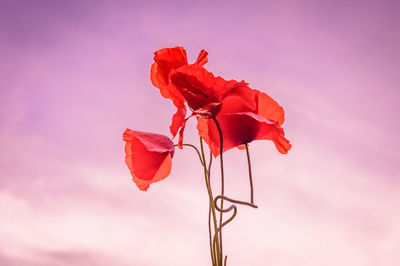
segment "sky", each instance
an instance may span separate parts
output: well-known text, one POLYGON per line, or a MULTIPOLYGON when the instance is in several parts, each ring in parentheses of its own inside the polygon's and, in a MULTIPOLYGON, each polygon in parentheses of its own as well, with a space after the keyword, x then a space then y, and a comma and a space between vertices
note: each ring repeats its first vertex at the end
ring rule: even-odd
MULTIPOLYGON (((113 1, 22 1, 0 0, 0 265, 5 266, 125 265, 142 266, 173 265, 210 265, 207 224, 208 200, 201 166, 192 149, 176 150, 170 176, 143 192, 137 189, 124 162, 123 131, 127 128, 167 135, 174 107, 170 100, 163 99, 149 80, 154 51, 165 47, 184 46, 190 62, 194 62, 201 48, 209 52, 207 69, 227 79, 244 80, 252 87, 268 94, 284 107, 287 116, 283 128, 293 146, 287 155, 281 155, 270 141, 258 141, 250 144, 257 210, 239 206, 237 218, 224 230, 224 249, 228 257, 228 265, 313 266, 387 266, 400 265, 400 166, 399 113, 400 85, 400 4, 394 1, 113 1)), ((245 151, 232 150, 225 153, 226 195, 248 201, 249 191, 245 151)), ((194 120, 188 122, 184 141, 199 146, 194 120)), ((219 166, 215 162, 212 177, 218 189, 219 166)))

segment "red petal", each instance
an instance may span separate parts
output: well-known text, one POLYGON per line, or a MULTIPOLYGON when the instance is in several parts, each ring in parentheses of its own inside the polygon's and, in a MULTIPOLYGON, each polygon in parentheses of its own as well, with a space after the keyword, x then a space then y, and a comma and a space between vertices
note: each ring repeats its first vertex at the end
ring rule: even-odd
MULTIPOLYGON (((283 153, 287 153, 291 146, 288 140, 284 138, 284 132, 282 128, 278 126, 276 122, 269 120, 254 113, 248 112, 243 112, 241 113, 219 113, 216 118, 220 125, 223 137, 223 151, 225 151, 244 144, 249 143, 254 140, 258 140, 265 139, 274 141, 275 144, 279 152, 283 153)), ((213 120, 208 119, 199 119, 197 127, 200 135, 208 144, 214 156, 218 156, 220 153, 220 139, 218 130, 213 120)))
POLYGON ((201 66, 205 65, 208 61, 207 57, 208 53, 204 50, 201 50, 201 51, 195 63, 196 64, 200 65, 201 66))
POLYGON ((133 175, 132 176, 133 180, 140 190, 145 191, 149 190, 148 189, 150 184, 162 180, 167 177, 170 173, 172 164, 171 156, 169 153, 160 166, 153 179, 151 180, 144 180, 140 179, 133 175))
POLYGON ((141 190, 147 190, 149 184, 156 182, 169 175, 171 163, 168 168, 165 161, 167 157, 172 158, 174 153, 174 144, 169 138, 163 135, 137 131, 126 129, 123 135, 123 140, 126 141, 125 150, 126 156, 125 161, 132 174, 133 180, 141 190))
POLYGON ((259 92, 258 95, 258 111, 257 109, 258 114, 262 116, 271 120, 276 121, 281 125, 283 124, 285 119, 284 115, 284 111, 282 107, 274 100, 269 96, 263 92, 259 92))
POLYGON ((174 137, 176 135, 181 125, 186 114, 186 108, 184 105, 185 100, 179 91, 173 86, 169 85, 169 75, 171 71, 182 66, 187 64, 187 59, 186 52, 183 47, 176 47, 172 48, 167 48, 161 49, 155 52, 154 60, 155 60, 151 67, 151 81, 155 87, 159 88, 161 94, 164 98, 171 99, 173 103, 177 108, 177 112, 173 116, 170 128, 171 133, 174 137))
POLYGON ((193 111, 212 103, 221 102, 226 95, 234 88, 242 84, 233 80, 227 81, 220 77, 216 77, 210 72, 200 66, 195 64, 196 65, 186 65, 181 67, 171 74, 170 77, 171 82, 181 93, 193 111))
POLYGON ((259 91, 249 88, 243 80, 239 85, 232 89, 222 102, 222 106, 221 111, 223 113, 248 112, 257 112, 257 98, 259 91))
POLYGON ((240 150, 242 150, 246 149, 246 148, 245 144, 243 144, 236 147, 240 150))
POLYGON ((204 118, 211 118, 215 117, 218 112, 220 111, 221 107, 221 103, 219 102, 212 102, 198 109, 193 111, 193 115, 200 116, 204 118))
POLYGON ((179 129, 183 124, 185 119, 186 113, 186 109, 185 105, 182 105, 182 107, 178 108, 176 112, 173 116, 172 118, 172 122, 170 126, 170 131, 173 136, 174 137, 175 137, 179 129))
POLYGON ((173 48, 167 48, 161 49, 155 52, 154 60, 155 62, 152 67, 151 72, 151 78, 153 85, 159 88, 161 86, 165 86, 169 84, 168 76, 171 70, 173 70, 187 64, 187 58, 185 49, 182 47, 175 47, 173 48))
POLYGON ((194 115, 193 112, 190 116, 184 119, 180 129, 179 132, 178 148, 179 147, 181 150, 183 147, 183 135, 185 128, 187 120, 193 116, 194 115))

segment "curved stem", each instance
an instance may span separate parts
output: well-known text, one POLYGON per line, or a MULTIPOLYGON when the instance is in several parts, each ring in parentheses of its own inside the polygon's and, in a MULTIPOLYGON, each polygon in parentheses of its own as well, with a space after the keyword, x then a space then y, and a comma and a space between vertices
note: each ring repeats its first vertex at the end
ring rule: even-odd
POLYGON ((254 208, 258 208, 258 206, 252 203, 247 202, 233 199, 226 196, 220 195, 219 195, 215 197, 214 202, 215 207, 218 211, 223 212, 227 212, 226 209, 221 209, 217 206, 217 202, 219 199, 228 201, 232 203, 249 206, 254 208))
POLYGON ((228 212, 232 210, 233 210, 233 213, 231 217, 224 222, 223 222, 221 227, 218 228, 219 231, 223 229, 222 228, 230 222, 236 217, 237 213, 237 209, 236 205, 232 204, 230 207, 223 209, 216 208, 218 209, 218 211, 222 212, 226 213, 224 212, 228 212))
MULTIPOLYGON (((181 144, 184 146, 192 147, 197 153, 200 161, 203 166, 204 164, 204 162, 201 156, 199 151, 196 146, 195 146, 191 144, 181 144)), ((178 144, 174 144, 175 147, 179 145, 178 144)))
POLYGON ((250 187, 251 191, 251 202, 253 205, 254 201, 254 197, 253 182, 252 177, 251 164, 248 145, 247 143, 245 144, 246 150, 247 160, 248 164, 249 174, 250 187))
MULTIPOLYGON (((215 117, 214 116, 213 120, 218 130, 220 139, 220 158, 221 178, 221 194, 223 197, 224 193, 224 176, 223 157, 223 138, 222 131, 220 125, 215 117)), ((223 212, 220 212, 220 219, 219 223, 220 223, 219 229, 220 227, 219 234, 219 244, 221 257, 220 258, 220 264, 222 265, 223 254, 222 235, 222 228, 223 212)), ((223 209, 223 199, 221 199, 221 209, 223 209)))
MULTIPOLYGON (((217 230, 216 234, 214 236, 214 246, 216 243, 216 237, 218 232, 221 232, 222 228, 230 222, 236 217, 237 213, 237 209, 236 204, 244 205, 249 206, 254 208, 258 208, 258 206, 252 203, 247 202, 233 199, 223 195, 219 195, 215 197, 214 201, 214 205, 215 209, 221 213, 228 212, 232 210, 233 210, 233 213, 231 217, 220 225, 217 230), (217 202, 219 199, 228 201, 235 204, 233 204, 229 207, 224 209, 219 207, 218 208, 217 202)), ((225 266, 226 266, 227 256, 225 256, 224 265, 225 266)))

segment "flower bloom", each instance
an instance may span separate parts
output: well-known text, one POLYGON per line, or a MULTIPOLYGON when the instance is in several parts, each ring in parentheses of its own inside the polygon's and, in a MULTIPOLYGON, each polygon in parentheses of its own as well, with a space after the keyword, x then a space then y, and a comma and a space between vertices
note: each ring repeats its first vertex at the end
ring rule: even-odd
MULTIPOLYGON (((223 152, 236 147, 241 148, 243 144, 247 144, 255 140, 272 140, 280 153, 285 154, 290 150, 291 145, 285 137, 283 129, 281 127, 284 121, 284 110, 279 104, 266 94, 257 90, 252 89, 245 85, 233 89, 224 99, 221 103, 221 109, 215 117, 219 124, 222 132, 223 140, 223 152)), ((209 119, 199 118, 197 127, 199 134, 208 144, 213 155, 216 156, 220 154, 220 139, 218 129, 214 121, 209 119)))
MULTIPOLYGON (((164 98, 171 99, 173 103, 177 108, 177 112, 174 114, 170 128, 171 133, 174 137, 184 121, 186 114, 185 100, 181 93, 170 83, 170 74, 175 70, 183 66, 188 65, 187 57, 185 49, 182 47, 176 47, 172 48, 166 48, 155 51, 154 62, 151 67, 150 76, 153 85, 159 89, 161 94, 164 98)), ((194 65, 202 66, 207 63, 207 52, 202 49, 194 65)))
MULTIPOLYGON (((270 120, 252 112, 240 112, 236 113, 219 113, 216 118, 221 128, 223 139, 223 152, 236 147, 243 148, 242 145, 247 144, 255 140, 272 140, 280 153, 286 154, 291 147, 291 145, 288 140, 284 137, 284 130, 274 121, 270 120)), ((218 129, 214 121, 209 119, 199 119, 197 127, 200 135, 206 142, 209 146, 211 151, 216 158, 220 153, 220 138, 218 129)))
POLYGON ((158 134, 146 132, 136 131, 126 129, 123 135, 123 139, 126 143, 125 148, 125 152, 126 156, 125 161, 131 173, 133 180, 141 191, 145 191, 148 189, 150 184, 161 180, 165 178, 170 174, 172 162, 172 158, 175 150, 173 142, 166 136, 158 134))
MULTIPOLYGON (((192 115, 198 115, 198 125, 199 135, 208 143, 211 150, 216 157, 220 152, 220 147, 219 133, 214 121, 210 118, 216 118, 219 122, 222 130, 224 151, 249 143, 254 140, 262 140, 260 139, 272 140, 279 152, 286 154, 291 147, 289 141, 285 138, 283 129, 280 127, 284 121, 284 110, 279 104, 266 94, 248 87, 248 84, 243 81, 239 82, 234 80, 227 81, 220 77, 216 77, 204 68, 197 65, 186 65, 177 69, 170 74, 170 81, 181 94, 193 112, 192 115)), ((179 142, 181 145, 186 120, 184 120, 181 127, 179 142)))
POLYGON ((265 139, 273 141, 279 152, 286 154, 291 147, 289 142, 284 136, 284 132, 281 126, 284 121, 284 112, 282 107, 266 94, 250 88, 244 81, 226 80, 220 77, 216 77, 202 66, 207 62, 207 52, 202 50, 196 62, 192 64, 187 64, 186 51, 181 47, 162 49, 156 52, 154 58, 155 62, 152 66, 151 73, 151 78, 154 85, 159 88, 162 95, 172 100, 178 110, 173 117, 170 129, 174 137, 179 130, 179 139, 178 146, 182 148, 183 137, 186 121, 192 116, 198 116, 198 127, 199 134, 209 145, 211 150, 216 157, 219 153, 219 133, 213 118, 220 122, 224 139, 223 146, 224 151, 247 144, 254 140, 265 139), (193 113, 185 119, 186 112, 185 102, 193 113))

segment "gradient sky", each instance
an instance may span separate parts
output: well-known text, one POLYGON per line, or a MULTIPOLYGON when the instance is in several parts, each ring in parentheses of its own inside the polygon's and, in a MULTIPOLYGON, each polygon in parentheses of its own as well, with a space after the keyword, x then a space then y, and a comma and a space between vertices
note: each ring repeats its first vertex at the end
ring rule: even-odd
MULTIPOLYGON (((143 266, 172 265, 209 265, 207 229, 207 196, 200 165, 192 150, 176 151, 171 176, 151 186, 148 192, 140 192, 132 181, 124 162, 122 134, 125 128, 155 132, 167 135, 171 117, 175 110, 171 102, 161 97, 158 90, 151 85, 149 73, 155 50, 180 45, 187 49, 189 61, 193 62, 201 48, 209 52, 207 69, 228 79, 245 80, 251 87, 268 93, 286 109, 285 131, 294 146, 288 155, 282 156, 267 140, 251 144, 257 210, 240 207, 238 216, 225 230, 225 248, 230 266, 321 266, 400 266, 400 151, 399 131, 400 69, 400 7, 397 1, 228 1, 193 2, 189 1, 14 1, 0 0, 0 238, 0 266, 126 265, 143 266)), ((236 198, 248 200, 247 168, 244 151, 233 150, 226 153, 226 194, 236 198)), ((191 120, 186 130, 185 141, 198 145, 194 124, 191 120)), ((214 164, 214 179, 218 178, 218 164, 214 164)))

